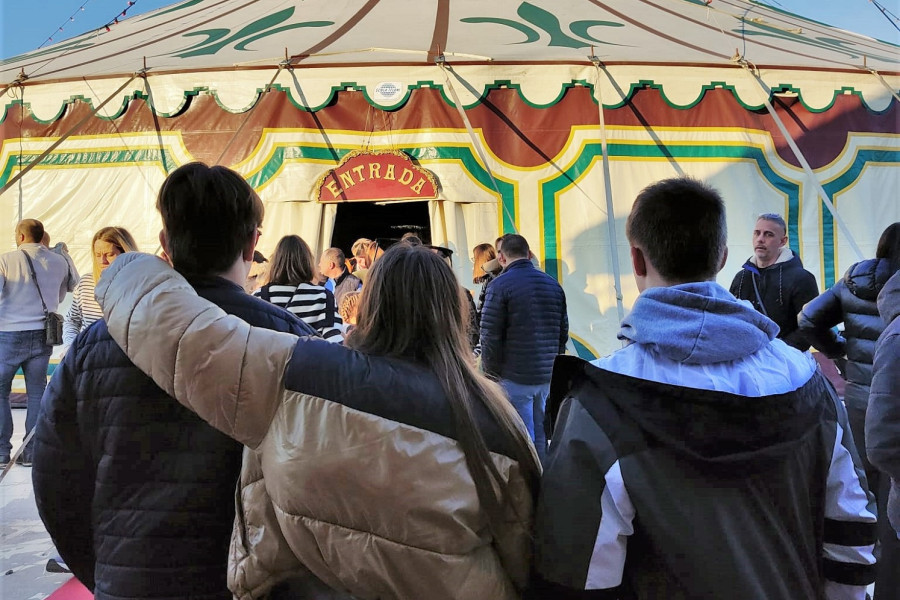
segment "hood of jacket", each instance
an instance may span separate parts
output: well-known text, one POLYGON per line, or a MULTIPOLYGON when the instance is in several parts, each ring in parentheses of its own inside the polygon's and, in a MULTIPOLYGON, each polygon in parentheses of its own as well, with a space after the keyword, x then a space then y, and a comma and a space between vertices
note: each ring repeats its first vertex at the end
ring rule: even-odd
POLYGON ((860 299, 875 302, 878 295, 893 273, 890 261, 886 259, 869 259, 857 263, 850 267, 844 277, 845 284, 850 292, 860 299))
POLYGON ((639 296, 632 311, 622 323, 618 338, 649 346, 662 355, 674 361, 690 364, 707 364, 735 360, 756 352, 776 337, 779 327, 771 320, 755 310, 748 302, 740 301, 715 282, 696 282, 674 286, 647 289, 639 296))
POLYGON ((783 247, 780 251, 779 255, 775 262, 766 267, 758 267, 758 259, 755 254, 748 259, 743 266, 743 268, 752 272, 759 274, 760 269, 765 270, 779 265, 788 266, 797 266, 802 268, 802 262, 799 257, 788 247, 783 247), (786 263, 794 263, 789 265, 786 263))
POLYGON ((887 325, 900 316, 900 271, 896 271, 885 284, 882 290, 877 297, 877 304, 881 316, 887 325))

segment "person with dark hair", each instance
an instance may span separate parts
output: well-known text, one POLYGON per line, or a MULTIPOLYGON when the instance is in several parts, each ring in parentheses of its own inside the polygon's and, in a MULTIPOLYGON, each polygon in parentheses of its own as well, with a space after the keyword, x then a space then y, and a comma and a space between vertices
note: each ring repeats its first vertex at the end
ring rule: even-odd
MULTIPOLYGON (((882 479, 891 482, 884 512, 892 526, 896 536, 900 538, 900 261, 896 265, 898 269, 885 285, 877 299, 880 313, 887 326, 876 344, 871 391, 865 425, 867 454, 872 464, 882 471, 882 479)), ((900 257, 900 248, 895 238, 894 257, 900 257)), ((884 589, 887 594, 897 593, 898 587, 884 589)), ((876 584, 876 595, 880 594, 878 584, 876 584)))
POLYGON ((343 326, 334 294, 323 286, 316 283, 316 265, 313 260, 312 251, 303 239, 295 235, 289 235, 283 237, 278 243, 272 258, 272 263, 268 283, 257 290, 254 295, 283 308, 294 314, 314 329, 326 340, 336 343, 343 342, 343 326))
POLYGON ((568 320, 565 292, 555 279, 534 267, 530 259, 532 255, 525 237, 515 234, 503 235, 498 257, 504 271, 488 288, 481 310, 480 335, 482 367, 485 373, 498 379, 524 422, 542 460, 546 451, 546 437, 543 424, 544 410, 554 360, 558 354, 563 354, 568 337, 568 320))
POLYGON ((856 446, 863 463, 870 488, 875 494, 878 506, 880 551, 875 600, 900 599, 900 544, 888 521, 886 511, 890 482, 867 460, 865 426, 876 343, 886 324, 880 314, 876 301, 882 289, 900 266, 900 222, 895 222, 884 230, 877 245, 875 258, 862 261, 851 266, 842 279, 829 289, 806 304, 799 316, 799 330, 814 347, 830 358, 842 360, 842 371, 847 383, 843 400, 846 405, 850 424, 856 446), (844 335, 837 335, 833 328, 844 322, 844 335))
POLYGON ((77 334, 87 328, 94 322, 102 318, 102 312, 94 297, 95 284, 103 270, 111 264, 117 256, 126 252, 137 251, 138 247, 133 237, 124 227, 103 227, 95 233, 91 241, 92 257, 92 272, 81 277, 74 291, 72 303, 66 315, 63 330, 63 343, 68 346, 74 341, 77 334))
POLYGON ((411 232, 406 232, 401 236, 401 241, 413 246, 419 246, 424 245, 422 241, 415 233, 411 232))
POLYGON ((741 271, 734 277, 729 291, 737 298, 750 301, 757 310, 771 319, 779 326, 778 337, 797 349, 804 351, 811 346, 798 329, 797 317, 804 305, 819 294, 815 276, 804 268, 800 259, 787 245, 787 229, 784 219, 776 213, 765 213, 758 216, 753 233, 754 254, 743 264, 741 271))
POLYGON ((116 338, 132 359, 189 408, 247 446, 232 547, 231 588, 237 598, 317 598, 307 587, 323 584, 341 594, 370 598, 414 598, 469 600, 518 599, 529 577, 532 505, 540 471, 533 446, 499 386, 478 374, 465 340, 465 307, 457 278, 439 256, 422 247, 395 244, 374 264, 362 292, 358 324, 345 346, 258 330, 224 313, 192 294, 178 275, 148 256, 119 259, 101 280, 97 295, 116 338), (152 326, 151 314, 172 315, 164 329, 152 326))
MULTIPOLYGON (((14 375, 21 368, 24 376, 27 396, 27 410, 24 435, 26 439, 39 415, 41 399, 47 383, 47 371, 52 350, 45 337, 45 317, 48 312, 55 312, 68 291, 72 290, 67 261, 40 243, 45 233, 43 224, 35 219, 24 219, 15 226, 15 239, 17 250, 0 254, 0 468, 5 467, 11 459, 13 422, 9 399, 14 375)), ((25 446, 19 455, 18 462, 24 466, 31 466, 31 447, 25 446)))
POLYGON ((677 177, 652 184, 638 194, 625 225, 639 295, 618 336, 629 345, 592 365, 576 357, 560 357, 555 366, 548 412, 554 427, 537 509, 535 543, 539 598, 727 598, 731 600, 865 599, 866 585, 874 580, 875 509, 850 435, 843 405, 812 359, 776 338, 777 325, 714 282, 727 257, 725 205, 718 192, 700 181, 677 177))
POLYGON ((345 256, 343 252, 340 248, 333 247, 325 250, 321 255, 318 266, 321 273, 332 281, 333 285, 333 292, 336 304, 340 306, 342 299, 346 293, 359 290, 362 286, 361 280, 350 273, 346 266, 345 256))
MULTIPOLYGON (((241 469, 242 446, 216 430, 176 402, 133 365, 109 334, 106 321, 100 320, 78 334, 53 376, 44 398, 35 438, 33 483, 38 511, 65 564, 98 600, 172 598, 231 599, 226 583, 228 549, 234 513, 234 490, 241 469)), ((285 311, 246 294, 243 287, 263 218, 263 205, 253 189, 239 174, 224 167, 192 163, 176 168, 164 181, 156 202, 164 221, 159 240, 177 270, 189 277, 182 285, 250 324, 299 335, 314 335, 313 330, 285 311)), ((176 315, 164 312, 147 313, 147 325, 159 331, 169 331, 176 315)), ((114 264, 135 253, 117 255, 114 264)), ((218 382, 210 382, 210 390, 218 389, 218 382)), ((201 373, 200 366, 189 378, 201 373)))

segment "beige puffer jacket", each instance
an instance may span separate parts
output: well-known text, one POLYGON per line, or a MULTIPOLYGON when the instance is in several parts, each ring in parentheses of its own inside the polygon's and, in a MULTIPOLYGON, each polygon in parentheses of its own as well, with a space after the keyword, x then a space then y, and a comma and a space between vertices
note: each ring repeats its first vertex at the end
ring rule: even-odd
MULTIPOLYGON (((490 448, 513 500, 504 531, 497 539, 491 535, 462 452, 453 436, 452 414, 438 382, 428 370, 405 361, 367 356, 335 344, 253 328, 198 297, 184 279, 160 260, 147 255, 126 254, 105 271, 96 292, 112 334, 134 362, 170 394, 214 426, 246 445, 231 556, 229 586, 239 599, 264 597, 277 582, 311 573, 327 585, 360 598, 497 600, 517 598, 527 582, 531 563, 530 542, 533 497, 515 461, 501 448, 490 448)), ((489 444, 501 437, 486 413, 476 417, 489 444)))

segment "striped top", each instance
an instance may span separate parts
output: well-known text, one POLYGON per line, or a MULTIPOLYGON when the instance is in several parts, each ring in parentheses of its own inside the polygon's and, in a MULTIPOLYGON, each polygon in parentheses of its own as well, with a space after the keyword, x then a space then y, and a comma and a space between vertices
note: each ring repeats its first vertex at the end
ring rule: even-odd
POLYGON ((103 311, 95 299, 94 289, 95 285, 92 274, 85 274, 80 279, 74 291, 72 303, 65 317, 63 329, 63 343, 67 345, 72 343, 79 332, 84 330, 96 321, 103 318, 103 311))
POLYGON ((276 284, 266 284, 252 294, 275 305, 283 307, 314 328, 325 340, 339 344, 343 342, 344 325, 338 312, 333 293, 322 286, 307 283, 302 283, 296 286, 276 284))

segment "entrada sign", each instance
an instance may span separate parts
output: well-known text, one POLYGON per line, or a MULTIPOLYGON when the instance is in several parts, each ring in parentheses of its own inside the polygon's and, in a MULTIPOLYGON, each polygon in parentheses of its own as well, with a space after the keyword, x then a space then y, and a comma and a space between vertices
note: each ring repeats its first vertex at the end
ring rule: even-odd
POLYGON ((337 167, 328 171, 319 179, 314 190, 318 202, 327 203, 362 201, 377 201, 381 202, 401 200, 431 199, 437 198, 437 185, 433 174, 424 168, 415 165, 405 153, 398 151, 352 151, 345 156, 337 167))

